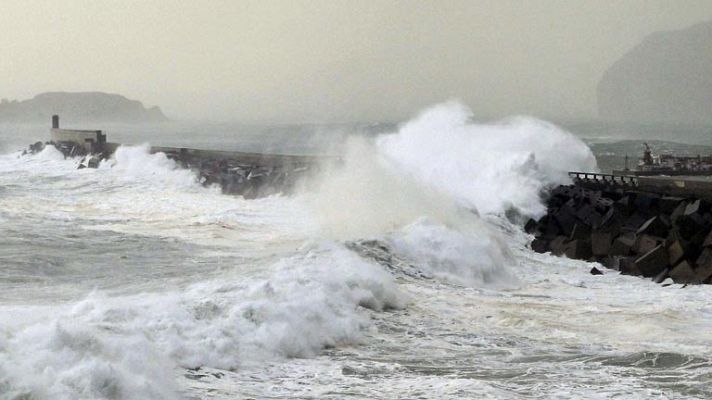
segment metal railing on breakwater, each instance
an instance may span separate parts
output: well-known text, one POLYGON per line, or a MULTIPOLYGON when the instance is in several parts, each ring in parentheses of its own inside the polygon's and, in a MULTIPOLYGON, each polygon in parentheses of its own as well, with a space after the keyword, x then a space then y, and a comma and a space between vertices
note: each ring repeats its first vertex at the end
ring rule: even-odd
POLYGON ((575 185, 593 190, 606 190, 619 189, 652 193, 665 196, 696 197, 709 200, 712 200, 712 177, 686 176, 639 176, 582 172, 569 172, 569 176, 575 185))
POLYGON ((599 185, 607 187, 628 188, 633 188, 638 187, 638 176, 620 175, 596 173, 582 172, 569 172, 568 174, 572 179, 574 183, 585 185, 599 185))

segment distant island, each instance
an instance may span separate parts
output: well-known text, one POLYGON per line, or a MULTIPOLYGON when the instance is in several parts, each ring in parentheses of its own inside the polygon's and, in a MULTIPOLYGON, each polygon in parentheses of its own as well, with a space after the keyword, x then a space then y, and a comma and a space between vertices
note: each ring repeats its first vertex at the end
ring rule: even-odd
POLYGON ((653 33, 617 61, 604 73, 597 90, 599 117, 605 120, 616 121, 654 123, 660 122, 692 124, 712 124, 712 22, 703 22, 682 30, 653 33))
POLYGON ((121 95, 98 92, 46 92, 38 95, 31 99, 21 101, 4 99, 0 100, 0 122, 25 123, 45 122, 50 121, 51 115, 60 114, 65 121, 92 122, 112 122, 135 123, 168 121, 159 107, 146 108, 140 101, 131 100, 121 95))

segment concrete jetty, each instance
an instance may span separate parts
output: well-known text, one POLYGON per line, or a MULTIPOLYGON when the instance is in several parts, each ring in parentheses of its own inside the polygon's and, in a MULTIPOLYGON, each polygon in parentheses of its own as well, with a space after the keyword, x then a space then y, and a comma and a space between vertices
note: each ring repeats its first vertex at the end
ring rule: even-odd
MULTIPOLYGON (((313 172, 326 162, 339 162, 338 157, 272 154, 154 146, 149 149, 151 153, 163 153, 182 167, 196 171, 199 181, 205 185, 219 185, 224 193, 241 195, 248 199, 279 193, 290 193, 300 179, 313 172)), ((51 140, 47 142, 38 142, 30 146, 26 152, 35 153, 42 150, 45 145, 53 145, 67 157, 83 157, 77 168, 96 168, 102 160, 110 158, 121 144, 107 141, 107 135, 100 130, 62 129, 58 115, 53 115, 50 132, 51 140)))
MULTIPOLYGON (((529 220, 524 229, 535 236, 530 247, 535 251, 589 261, 626 274, 647 277, 659 283, 669 278, 676 283, 689 284, 712 283, 712 179, 705 177, 634 176, 577 172, 570 172, 573 184, 559 186, 548 193, 547 214, 538 220, 529 220)), ((601 274, 600 270, 594 264, 591 274, 601 274)))

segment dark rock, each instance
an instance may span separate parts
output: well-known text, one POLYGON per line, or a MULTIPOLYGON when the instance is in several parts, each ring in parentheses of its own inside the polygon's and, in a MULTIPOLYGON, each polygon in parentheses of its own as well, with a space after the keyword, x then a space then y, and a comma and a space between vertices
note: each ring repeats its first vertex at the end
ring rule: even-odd
POLYGON ((530 218, 527 222, 524 227, 525 232, 531 234, 535 233, 537 229, 538 225, 538 224, 535 220, 530 218))
POLYGON ((660 273, 668 264, 668 257, 666 249, 663 245, 658 245, 657 247, 635 260, 635 265, 641 272, 644 277, 653 277, 660 273))
POLYGON ((610 197, 599 197, 594 205, 596 211, 600 213, 604 213, 610 208, 611 208, 614 202, 610 197))
POLYGON ((31 154, 35 154, 40 152, 45 148, 45 144, 43 142, 39 141, 29 146, 28 152, 31 154))
POLYGON ((665 196, 659 199, 659 207, 661 212, 668 215, 672 214, 675 209, 678 205, 684 201, 685 198, 668 196, 665 196))
POLYGON ((592 206, 587 204, 578 209, 576 216, 579 220, 583 222, 589 226, 600 225, 602 217, 592 206))
POLYGON ((702 245, 705 247, 712 247, 712 232, 710 232, 706 237, 702 245))
POLYGON ((92 154, 88 155, 86 155, 80 162, 78 169, 89 168, 98 168, 99 164, 101 160, 102 159, 100 155, 92 154))
POLYGON ((695 270, 696 276, 699 282, 704 283, 712 283, 712 263, 701 264, 703 265, 698 264, 695 270))
POLYGON ((622 228, 622 230, 633 232, 637 232, 640 227, 648 220, 645 216, 639 213, 635 213, 627 218, 622 228))
POLYGON ((700 282, 695 272, 692 268, 687 261, 682 261, 670 271, 670 277, 675 283, 690 284, 696 284, 700 283, 700 282))
POLYGON ((558 236, 552 240, 549 245, 552 254, 557 255, 559 256, 564 254, 565 250, 565 244, 568 240, 568 238, 564 236, 558 236))
POLYGON ((602 197, 605 198, 611 199, 612 202, 614 202, 621 198, 623 193, 619 188, 611 187, 606 187, 601 190, 602 197))
POLYGON ((657 216, 663 224, 667 227, 668 231, 672 226, 672 222, 670 216, 666 214, 662 214, 662 213, 657 216))
POLYGON ((672 243, 672 242, 677 240, 683 242, 681 243, 686 243, 687 241, 688 240, 684 239, 677 228, 677 227, 673 226, 670 230, 668 234, 667 239, 668 243, 672 243))
POLYGON ((657 201, 656 197, 652 195, 644 193, 639 193, 633 202, 633 204, 637 212, 644 215, 647 215, 651 213, 653 207, 657 201))
POLYGON ((560 185, 550 191, 552 199, 554 197, 567 200, 572 197, 572 192, 574 187, 569 185, 560 185))
POLYGON ((578 259, 585 260, 591 257, 591 245, 590 241, 582 240, 572 240, 564 244, 564 255, 569 258, 574 259, 578 259))
POLYGON ((536 238, 532 241, 531 245, 531 249, 536 252, 539 253, 545 253, 550 250, 549 249, 549 243, 546 239, 536 238))
POLYGON ((591 234, 592 254, 595 256, 604 256, 608 255, 611 250, 612 238, 612 234, 608 232, 595 232, 591 234))
POLYGON ((663 282, 669 275, 670 269, 666 267, 657 275, 653 278, 653 281, 658 284, 663 282))
POLYGON ((596 268, 597 267, 592 267, 591 271, 590 269, 590 274, 593 275, 603 275, 603 272, 596 268))
POLYGON ((584 240, 589 238, 591 234, 591 230, 590 226, 585 224, 581 222, 577 222, 574 227, 573 231, 569 237, 570 240, 584 240))
POLYGON ((525 224, 525 231, 535 234, 536 238, 531 244, 532 250, 541 253, 548 251, 555 255, 563 255, 570 258, 597 262, 608 268, 616 269, 625 274, 646 276, 660 282, 669 276, 677 282, 692 283, 712 281, 712 205, 703 200, 664 196, 641 192, 633 188, 606 188, 591 190, 598 187, 591 180, 586 187, 560 186, 553 190, 547 203, 549 207, 549 213, 538 221, 530 220, 525 224))
POLYGON ((610 252, 611 255, 626 256, 630 255, 633 247, 636 241, 636 236, 632 233, 627 233, 620 236, 613 241, 610 252))
POLYGON ((88 161, 87 163, 89 168, 98 168, 101 158, 98 156, 91 156, 88 161))
POLYGON ((685 215, 678 217, 675 223, 677 230, 681 236, 683 238, 687 240, 691 239, 702 230, 704 229, 704 222, 700 214, 692 213, 694 214, 685 215))
POLYGON ((701 200, 698 199, 688 204, 685 209, 683 215, 689 215, 693 214, 700 213, 701 209, 701 200))
POLYGON ((667 237, 670 226, 663 221, 660 217, 654 216, 643 223, 637 231, 638 234, 646 234, 659 237, 667 237))
POLYGON ((643 274, 638 267, 635 262, 635 257, 623 257, 619 259, 619 270, 622 274, 629 275, 638 276, 643 274))
POLYGON ((683 216, 687 207, 687 203, 688 202, 684 201, 678 204, 678 205, 673 211, 670 216, 673 223, 676 223, 676 221, 679 217, 683 216))
POLYGON ((707 264, 712 264, 712 249, 705 248, 696 260, 695 265, 700 266, 707 264))
POLYGON ((611 207, 606 212, 602 217, 600 223, 597 225, 593 225, 594 229, 602 230, 617 233, 620 229, 623 223, 623 217, 621 213, 617 208, 611 207))
POLYGON ((576 223, 575 211, 572 207, 564 206, 557 211, 554 215, 554 218, 559 226, 562 234, 566 236, 570 236, 573 231, 574 227, 576 223))
POLYGON ((620 270, 620 266, 621 258, 623 258, 624 257, 616 256, 606 256, 601 258, 600 263, 607 268, 619 271, 620 270))
POLYGON ((550 239, 560 235, 561 231, 558 224, 555 219, 547 215, 543 227, 540 223, 540 230, 545 237, 550 239))
POLYGON ((668 247, 669 265, 677 265, 678 262, 682 260, 685 255, 686 251, 683 243, 679 240, 674 240, 668 247))
POLYGON ((587 190, 583 192, 583 196, 587 204, 594 206, 597 204, 602 195, 601 191, 599 190, 587 190))
POLYGON ((704 248, 703 244, 709 232, 708 230, 703 228, 691 237, 688 243, 688 255, 691 259, 695 259, 701 253, 704 248))
POLYGON ((707 226, 712 226, 712 213, 708 212, 705 212, 703 215, 704 225, 707 226))
POLYGON ((696 260, 696 267, 695 269, 697 277, 700 282, 707 282, 712 276, 712 248, 705 248, 696 260))
POLYGON ((614 203, 614 206, 620 210, 627 213, 630 208, 632 203, 631 199, 631 195, 626 195, 624 196, 614 203))
POLYGON ((633 252, 640 255, 644 254, 648 252, 654 248, 664 241, 662 238, 657 237, 645 234, 644 234, 637 237, 636 241, 633 247, 633 252))

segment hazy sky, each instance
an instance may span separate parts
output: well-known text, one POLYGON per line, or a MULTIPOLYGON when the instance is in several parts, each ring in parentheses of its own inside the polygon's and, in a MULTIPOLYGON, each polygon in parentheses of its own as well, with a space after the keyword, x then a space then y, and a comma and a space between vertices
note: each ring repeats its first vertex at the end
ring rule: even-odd
POLYGON ((140 0, 1 0, 0 9, 0 97, 23 99, 48 90, 81 91, 95 90, 119 93, 160 107, 172 118, 297 122, 402 120, 428 104, 452 98, 461 99, 483 118, 519 113, 562 118, 595 115, 595 87, 605 68, 651 32, 681 28, 712 17, 712 1, 671 0, 583 1, 405 1, 323 0, 304 1, 140 0))

